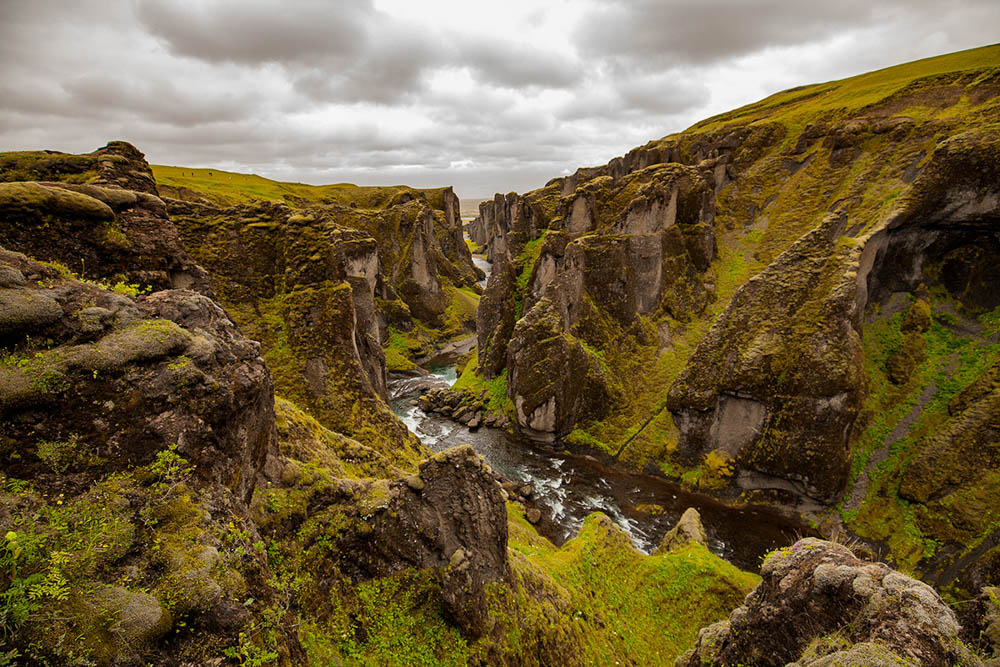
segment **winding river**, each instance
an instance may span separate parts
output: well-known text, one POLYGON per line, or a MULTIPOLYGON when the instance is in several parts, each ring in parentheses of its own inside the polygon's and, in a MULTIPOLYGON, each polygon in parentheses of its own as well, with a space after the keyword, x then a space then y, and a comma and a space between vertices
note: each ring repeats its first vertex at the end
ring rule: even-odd
MULTIPOLYGON (((596 510, 605 513, 630 536, 636 547, 646 553, 652 552, 687 507, 694 507, 699 511, 708 536, 710 549, 743 569, 757 571, 764 554, 769 550, 792 543, 798 536, 813 533, 808 527, 765 507, 733 508, 705 495, 693 493, 665 479, 605 465, 592 457, 576 455, 521 440, 503 430, 487 428, 471 431, 465 426, 423 411, 413 399, 422 392, 434 387, 450 387, 456 380, 455 365, 451 364, 430 365, 431 375, 420 378, 391 378, 389 383, 390 403, 393 410, 429 449, 437 451, 464 444, 471 445, 502 477, 532 486, 531 502, 543 515, 537 526, 538 531, 558 545, 576 534, 587 516, 596 510)), ((482 256, 474 256, 477 265, 489 274, 490 265, 482 256)))

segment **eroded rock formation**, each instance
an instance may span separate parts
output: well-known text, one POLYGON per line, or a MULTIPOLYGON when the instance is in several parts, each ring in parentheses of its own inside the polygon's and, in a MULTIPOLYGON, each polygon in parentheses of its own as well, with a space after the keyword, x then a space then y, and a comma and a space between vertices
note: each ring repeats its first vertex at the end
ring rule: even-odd
POLYGON ((19 249, 41 259, 60 263, 69 270, 85 278, 123 281, 154 289, 180 288, 209 293, 210 287, 205 272, 193 262, 181 244, 175 227, 170 223, 164 203, 157 195, 155 183, 142 153, 126 142, 111 142, 106 147, 87 155, 56 154, 51 157, 5 161, 0 168, 0 246, 19 249))
POLYGON ((976 665, 983 664, 958 641, 960 627, 953 612, 929 586, 893 570, 884 564, 858 560, 847 547, 810 538, 770 554, 761 567, 762 582, 726 620, 701 630, 696 647, 677 660, 676 665, 725 665, 748 664, 770 666, 895 665, 976 665))

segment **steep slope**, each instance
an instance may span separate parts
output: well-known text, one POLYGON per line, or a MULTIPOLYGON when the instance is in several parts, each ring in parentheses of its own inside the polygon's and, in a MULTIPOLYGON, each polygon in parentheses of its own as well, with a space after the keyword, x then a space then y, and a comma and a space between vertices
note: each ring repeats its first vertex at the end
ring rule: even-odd
POLYGON ((839 81, 786 91, 633 150, 605 166, 582 169, 523 196, 512 193, 484 204, 469 233, 498 263, 479 308, 479 356, 462 381, 477 392, 489 381, 506 382, 507 409, 521 434, 539 440, 562 439, 733 497, 775 501, 819 512, 846 499, 841 517, 856 533, 885 543, 895 558, 949 582, 975 560, 987 580, 996 576, 995 560, 996 466, 971 463, 973 448, 993 462, 996 447, 993 366, 999 359, 994 323, 997 317, 1000 125, 1000 47, 993 46, 911 63, 839 81))
POLYGON ((280 183, 242 174, 171 167, 154 167, 154 173, 167 181, 158 186, 184 243, 199 263, 208 269, 219 298, 246 331, 261 341, 280 393, 309 408, 325 425, 386 452, 410 438, 386 407, 386 371, 415 369, 414 359, 428 354, 448 339, 469 335, 478 298, 476 282, 480 276, 472 264, 458 218, 459 202, 451 189, 417 190, 405 187, 310 186, 280 183))

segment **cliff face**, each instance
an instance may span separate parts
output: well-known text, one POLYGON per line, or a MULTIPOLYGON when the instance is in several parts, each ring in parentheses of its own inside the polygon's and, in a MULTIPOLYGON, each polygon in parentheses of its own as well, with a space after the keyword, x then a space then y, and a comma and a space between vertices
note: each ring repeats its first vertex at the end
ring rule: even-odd
MULTIPOLYGON (((405 188, 338 188, 334 194, 313 193, 319 202, 297 197, 286 203, 256 199, 230 206, 212 199, 212 191, 163 186, 163 193, 183 198, 167 198, 169 213, 195 258, 208 269, 219 297, 240 324, 264 345, 265 358, 274 372, 279 393, 309 408, 325 425, 388 453, 405 447, 415 452, 418 445, 386 407, 386 347, 394 337, 409 336, 418 350, 464 331, 454 302, 479 296, 474 292, 477 275, 458 220, 458 201, 452 190, 422 191, 405 188)), ((392 369, 409 362, 396 348, 390 360, 392 369)))
POLYGON ((498 264, 479 315, 478 373, 485 379, 506 376, 509 413, 523 435, 604 450, 631 466, 650 467, 719 493, 789 503, 818 510, 844 499, 846 510, 837 518, 870 539, 887 541, 896 557, 925 566, 927 576, 953 576, 971 561, 970 540, 987 553, 993 510, 984 507, 993 472, 967 466, 961 439, 992 452, 991 370, 996 363, 997 243, 1000 203, 996 168, 999 48, 989 47, 782 93, 631 151, 601 167, 582 169, 523 196, 512 193, 484 203, 469 232, 498 264), (944 511, 943 498, 969 509, 958 522, 944 511), (583 409, 574 391, 583 384, 594 403, 583 409), (528 354, 547 345, 566 352, 528 354), (943 472, 948 482, 930 482, 943 472))

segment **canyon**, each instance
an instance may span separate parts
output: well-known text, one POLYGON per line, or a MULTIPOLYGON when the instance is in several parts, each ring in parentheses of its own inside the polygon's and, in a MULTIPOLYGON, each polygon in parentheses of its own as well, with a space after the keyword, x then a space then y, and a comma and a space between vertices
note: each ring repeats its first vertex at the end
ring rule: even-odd
POLYGON ((80 156, 43 150, 0 155, 0 664, 752 664, 757 665, 992 664, 1000 658, 1000 458, 1000 48, 994 45, 785 91, 523 193, 498 194, 465 221, 454 189, 291 184, 226 171, 150 165, 137 147, 119 140, 80 156))

